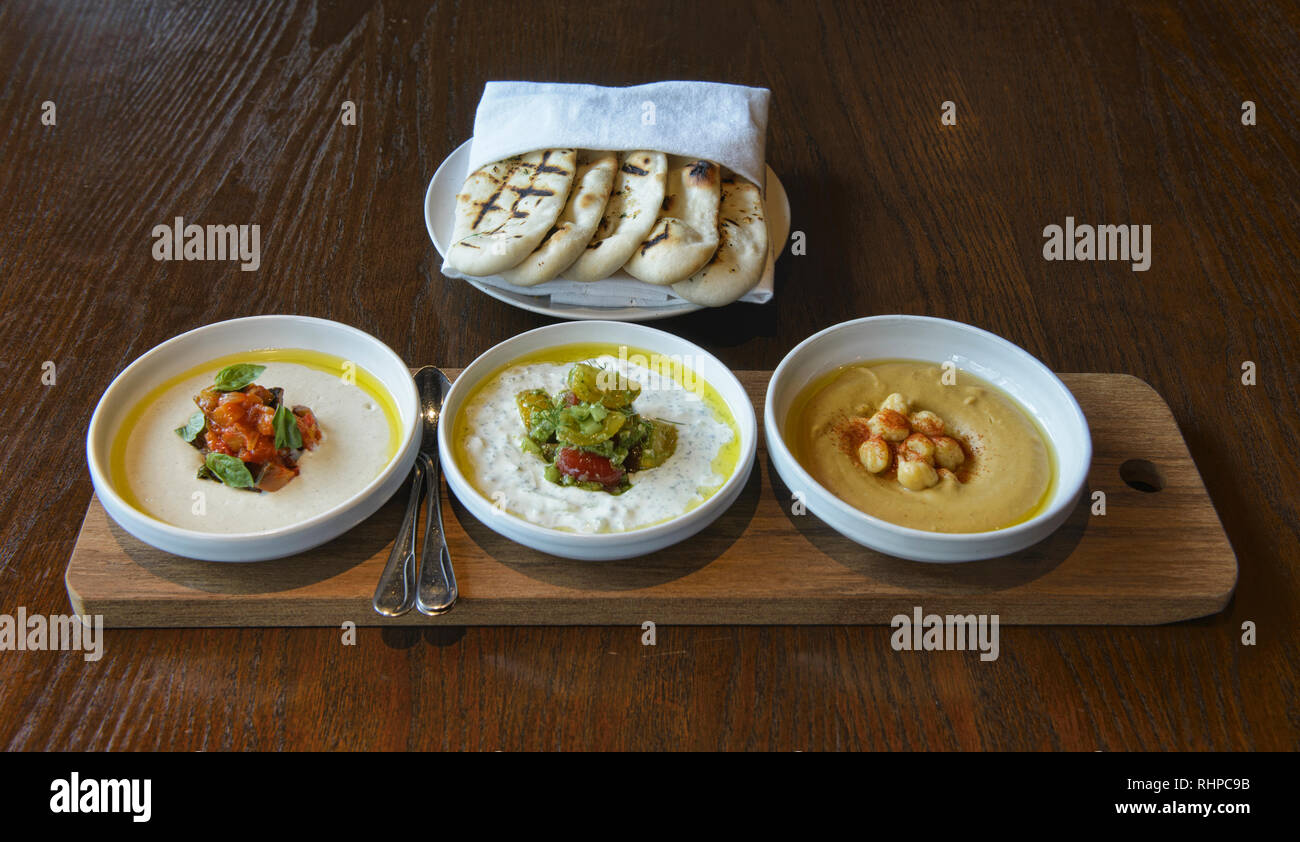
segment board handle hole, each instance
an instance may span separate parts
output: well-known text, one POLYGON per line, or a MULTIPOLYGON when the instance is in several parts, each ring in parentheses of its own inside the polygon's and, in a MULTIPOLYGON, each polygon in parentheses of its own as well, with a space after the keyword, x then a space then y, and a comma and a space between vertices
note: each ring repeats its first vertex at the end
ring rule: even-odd
POLYGON ((1148 460, 1140 459, 1131 459, 1126 461, 1120 466, 1119 473, 1124 482, 1130 487, 1145 493, 1154 493, 1165 489, 1166 482, 1163 474, 1157 466, 1148 460))

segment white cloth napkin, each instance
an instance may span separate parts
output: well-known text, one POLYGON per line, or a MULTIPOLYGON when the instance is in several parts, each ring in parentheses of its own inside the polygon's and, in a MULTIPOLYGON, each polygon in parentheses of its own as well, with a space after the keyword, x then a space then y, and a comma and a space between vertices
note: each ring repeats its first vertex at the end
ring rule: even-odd
MULTIPOLYGON (((515 82, 487 82, 477 109, 468 167, 461 180, 486 164, 538 149, 567 148, 625 151, 645 149, 714 161, 754 182, 766 192, 765 144, 770 90, 707 82, 670 81, 622 88, 579 84, 515 82)), ((670 288, 643 283, 620 271, 607 279, 592 283, 557 280, 522 288, 493 275, 474 280, 519 294, 550 297, 552 305, 596 307, 663 306, 683 302, 670 288)), ((767 266, 759 284, 739 300, 760 303, 772 299, 775 243, 771 244, 767 266)), ((467 277, 443 263, 442 274, 455 278, 467 277)))

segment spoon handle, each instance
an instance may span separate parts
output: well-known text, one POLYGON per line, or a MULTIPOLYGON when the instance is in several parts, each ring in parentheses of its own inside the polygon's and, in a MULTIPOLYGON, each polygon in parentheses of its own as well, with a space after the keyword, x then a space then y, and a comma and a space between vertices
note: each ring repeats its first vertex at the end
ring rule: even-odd
POLYGON ((407 505, 401 526, 378 584, 372 602, 373 608, 379 614, 392 617, 400 616, 408 612, 415 603, 416 553, 416 528, 425 472, 422 462, 417 458, 412 473, 412 481, 407 505))
POLYGON ((424 541, 421 556, 416 604, 419 611, 427 615, 441 614, 451 609, 458 598, 458 589, 443 529, 440 499, 440 472, 436 459, 422 452, 419 458, 424 467, 426 508, 424 541), (437 559, 430 557, 430 551, 436 541, 438 549, 437 559))

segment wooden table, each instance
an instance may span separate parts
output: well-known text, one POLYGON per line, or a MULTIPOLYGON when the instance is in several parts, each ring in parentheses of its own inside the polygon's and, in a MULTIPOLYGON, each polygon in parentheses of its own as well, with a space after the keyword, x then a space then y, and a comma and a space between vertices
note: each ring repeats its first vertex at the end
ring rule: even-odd
POLYGON ((352 647, 333 629, 111 631, 96 663, 72 653, 0 651, 0 747, 12 749, 552 749, 1185 749, 1298 747, 1297 512, 1300 196, 1300 11, 1283 3, 879 4, 640 4, 592 21, 584 3, 533 3, 523 16, 492 0, 465 3, 185 4, 7 3, 0 7, 0 334, 11 398, 1 403, 0 612, 65 613, 63 571, 91 490, 81 444, 97 396, 131 359, 175 333, 216 320, 259 313, 298 312, 350 322, 388 342, 410 362, 461 366, 501 339, 547 322, 442 277, 421 218, 423 190, 441 159, 468 136, 483 81, 500 78, 631 84, 667 78, 709 78, 772 88, 768 160, 784 181, 808 252, 778 262, 776 303, 684 316, 661 325, 706 346, 735 368, 772 368, 800 338, 849 317, 889 312, 932 314, 978 324, 1021 344, 1058 371, 1124 371, 1147 379, 1170 401, 1242 565, 1237 596, 1222 615, 1162 628, 1004 628, 999 660, 985 664, 973 654, 892 652, 887 627, 659 627, 656 647, 641 646, 641 628, 361 629, 352 647), (228 262, 155 262, 150 230, 179 216, 201 224, 260 224, 263 260, 255 273, 228 262), (1119 262, 1045 262, 1043 228, 1070 217, 1089 223, 1151 224, 1154 251, 1146 273, 1119 262), (356 125, 341 124, 344 100, 356 104, 356 125), (944 101, 955 103, 956 125, 940 124, 944 101), (1255 102, 1256 125, 1243 125, 1243 100, 1255 102), (1255 363, 1256 385, 1242 385, 1243 362, 1255 363), (1257 645, 1241 644, 1244 623, 1255 623, 1257 645))

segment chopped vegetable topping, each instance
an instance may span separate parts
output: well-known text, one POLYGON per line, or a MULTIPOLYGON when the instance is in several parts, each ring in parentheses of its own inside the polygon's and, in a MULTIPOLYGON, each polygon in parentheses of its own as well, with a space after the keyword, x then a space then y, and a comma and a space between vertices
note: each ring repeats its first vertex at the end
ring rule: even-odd
POLYGON ((251 381, 265 370, 264 366, 238 364, 227 367, 217 374, 214 385, 203 390, 194 400, 199 409, 184 426, 176 429, 177 434, 204 455, 204 462, 197 474, 199 478, 222 482, 228 486, 258 492, 279 490, 299 474, 297 463, 303 450, 315 449, 323 437, 312 410, 303 406, 286 407, 283 403, 283 389, 268 389, 251 381))
POLYGON ((521 447, 547 462, 546 477, 551 482, 619 495, 630 487, 629 473, 662 465, 676 449, 677 431, 670 423, 641 417, 631 406, 641 392, 641 385, 586 363, 577 363, 565 379, 570 388, 553 397, 538 388, 519 393, 515 399, 526 434, 521 447))

